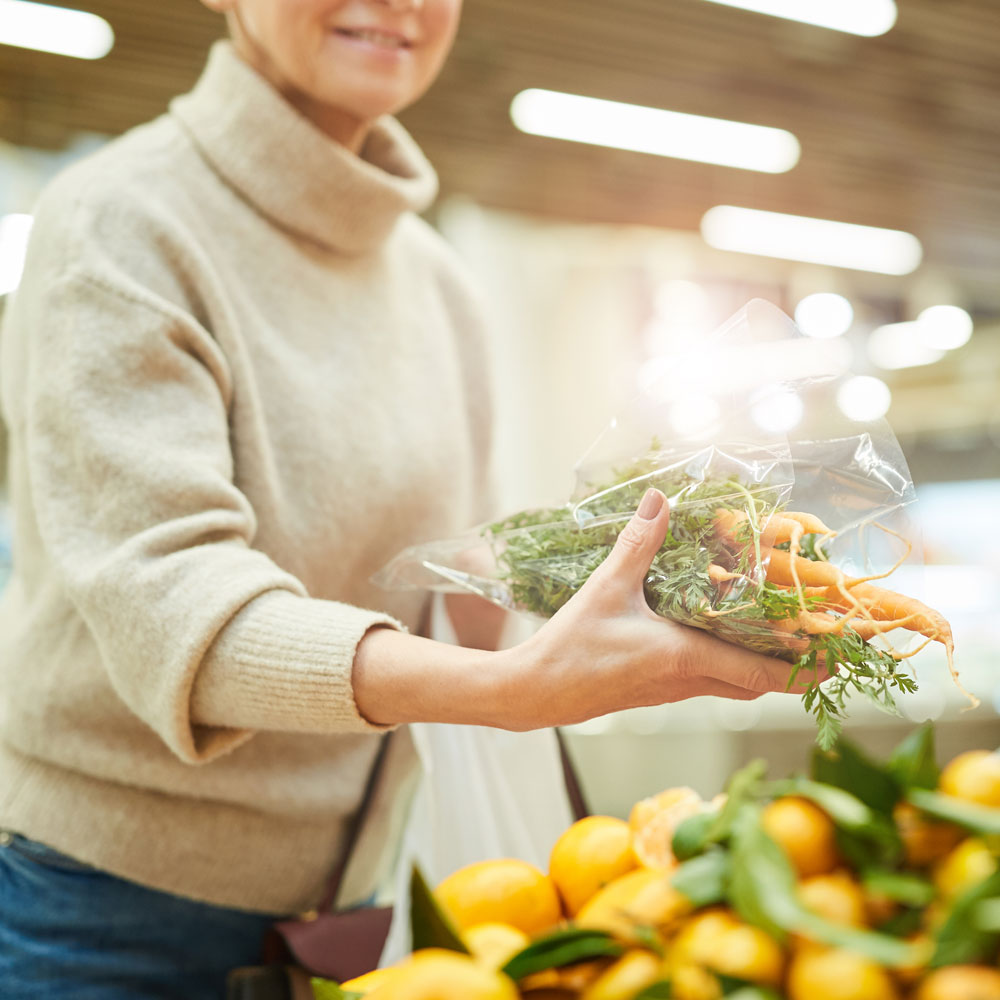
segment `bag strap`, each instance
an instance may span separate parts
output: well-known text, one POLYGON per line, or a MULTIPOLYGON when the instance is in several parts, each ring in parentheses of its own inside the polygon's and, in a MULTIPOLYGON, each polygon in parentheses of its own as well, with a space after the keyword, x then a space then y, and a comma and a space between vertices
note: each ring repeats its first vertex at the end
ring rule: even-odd
POLYGON ((577 772, 568 749, 565 737, 561 729, 555 726, 554 731, 558 744, 565 786, 573 815, 575 820, 579 820, 591 814, 590 813, 577 772))
MULTIPOLYGON (((345 872, 370 810, 387 757, 392 730, 383 735, 367 779, 361 803, 351 819, 346 837, 338 860, 331 873, 321 902, 318 908, 319 912, 331 911, 337 898, 345 872)), ((569 753, 564 734, 557 726, 554 731, 558 746, 564 782, 574 819, 578 820, 590 815, 575 766, 569 753)))
POLYGON ((318 908, 319 912, 327 912, 332 910, 337 898, 345 872, 371 807, 382 771, 383 771, 393 730, 383 734, 367 779, 361 802, 349 824, 346 837, 338 860, 331 873, 323 896, 318 908))

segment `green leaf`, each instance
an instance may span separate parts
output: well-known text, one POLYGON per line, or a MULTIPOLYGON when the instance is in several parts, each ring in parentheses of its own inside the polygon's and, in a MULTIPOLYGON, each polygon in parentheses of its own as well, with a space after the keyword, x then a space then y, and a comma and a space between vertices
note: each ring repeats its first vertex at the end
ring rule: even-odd
POLYGON ((410 882, 411 912, 410 918, 413 950, 432 947, 442 948, 466 954, 470 953, 450 920, 438 903, 418 866, 414 864, 412 869, 410 882))
POLYGON ((621 956, 625 947, 606 932, 582 928, 570 928, 557 931, 536 940, 510 959, 501 971, 516 981, 534 973, 596 958, 621 956))
POLYGON ((858 953, 884 966, 892 968, 906 967, 918 964, 924 956, 917 945, 882 933, 854 928, 846 925, 837 924, 808 912, 799 929, 813 939, 822 943, 858 953))
POLYGON ((767 834, 762 825, 760 807, 746 802, 733 819, 731 843, 731 866, 729 896, 734 909, 747 921, 766 930, 779 940, 783 940, 787 932, 796 927, 803 910, 796 897, 796 877, 787 857, 777 843, 767 834))
POLYGON ((929 815, 951 822, 977 833, 986 834, 1000 834, 1000 810, 983 805, 919 788, 913 788, 906 795, 907 801, 929 815))
POLYGON ((772 989, 755 985, 742 985, 732 991, 724 994, 727 1000, 782 1000, 781 995, 772 989))
POLYGON ((706 844, 719 842, 729 837, 734 823, 744 806, 757 800, 762 794, 762 783, 767 771, 767 761, 758 758, 753 760, 733 774, 727 785, 725 802, 720 810, 713 814, 713 820, 706 833, 706 844))
POLYGON ((900 791, 895 780, 887 770, 867 757, 861 750, 847 740, 841 739, 830 751, 814 750, 812 762, 812 776, 815 781, 840 788, 850 793, 874 810, 889 816, 900 797, 900 791))
POLYGON ((893 752, 888 763, 888 769, 904 791, 914 788, 933 790, 937 787, 940 771, 936 761, 933 724, 928 724, 909 733, 893 752))
POLYGON ((921 908, 926 906, 935 898, 936 890, 932 883, 926 879, 915 874, 877 869, 869 869, 863 873, 861 880, 864 887, 885 896, 894 901, 908 906, 921 908))
POLYGON ((673 996, 669 980, 660 980, 647 986, 634 996, 633 1000, 669 1000, 673 996))
POLYGON ((1000 896, 1000 870, 959 896, 953 905, 950 913, 935 935, 935 948, 929 967, 936 968, 944 965, 974 963, 985 959, 993 954, 1000 936, 997 930, 979 924, 980 908, 985 901, 991 901, 1000 896))
POLYGON ((679 861, 685 861, 703 852, 710 842, 709 838, 716 826, 716 821, 719 815, 718 811, 697 813, 684 819, 677 827, 672 838, 671 848, 674 855, 679 861))
POLYGON ((730 873, 730 859, 729 852, 719 849, 713 849, 703 854, 685 861, 676 869, 671 878, 671 884, 697 907, 702 907, 726 900, 730 873))
POLYGON ((975 905, 972 916, 973 923, 981 931, 1000 933, 1000 899, 987 899, 979 902, 975 905))
POLYGON ((314 1000, 359 1000, 364 994, 352 991, 345 991, 334 981, 313 976, 310 980, 314 1000))

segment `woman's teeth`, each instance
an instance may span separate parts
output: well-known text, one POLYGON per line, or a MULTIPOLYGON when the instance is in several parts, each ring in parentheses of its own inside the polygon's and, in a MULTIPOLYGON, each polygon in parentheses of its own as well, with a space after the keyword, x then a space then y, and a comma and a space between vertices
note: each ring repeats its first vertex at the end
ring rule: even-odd
POLYGON ((339 29, 339 33, 357 39, 378 45, 392 47, 408 47, 408 41, 398 35, 385 33, 376 30, 364 29, 359 30, 339 29))

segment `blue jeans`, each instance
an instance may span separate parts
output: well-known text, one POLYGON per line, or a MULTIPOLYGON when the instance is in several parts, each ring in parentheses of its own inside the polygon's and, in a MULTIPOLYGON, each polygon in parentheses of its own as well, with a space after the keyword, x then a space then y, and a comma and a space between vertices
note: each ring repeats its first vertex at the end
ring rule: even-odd
POLYGON ((21 1000, 215 1000, 225 997, 225 977, 230 968, 258 963, 263 935, 275 916, 249 913, 205 904, 149 889, 85 865, 39 843, 14 834, 0 834, 0 997, 21 1000))

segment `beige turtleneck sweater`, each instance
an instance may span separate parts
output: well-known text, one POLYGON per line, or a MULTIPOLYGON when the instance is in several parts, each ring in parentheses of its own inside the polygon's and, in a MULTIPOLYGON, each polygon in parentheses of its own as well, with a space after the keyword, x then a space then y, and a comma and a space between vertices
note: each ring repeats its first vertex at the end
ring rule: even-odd
POLYGON ((358 715, 350 683, 358 641, 373 624, 419 624, 423 595, 380 592, 368 577, 405 545, 454 532, 484 516, 489 428, 488 387, 480 312, 449 247, 417 216, 437 191, 434 173, 398 122, 379 121, 358 158, 320 134, 225 44, 218 44, 195 91, 174 101, 169 113, 115 141, 56 180, 39 203, 23 281, 5 314, 0 360, 3 412, 10 431, 10 487, 15 523, 13 576, 0 601, 0 825, 142 884, 220 904, 278 913, 312 905, 337 852, 346 816, 355 808, 377 744, 376 729, 358 715))

